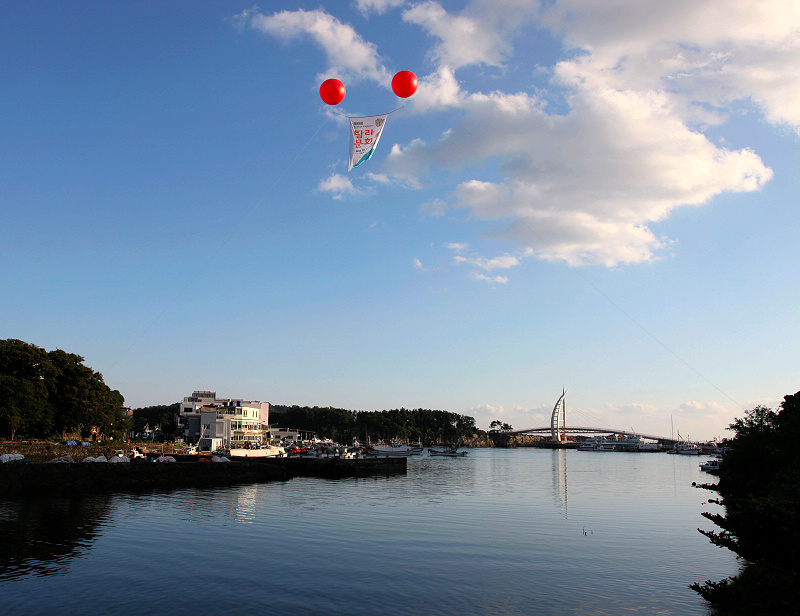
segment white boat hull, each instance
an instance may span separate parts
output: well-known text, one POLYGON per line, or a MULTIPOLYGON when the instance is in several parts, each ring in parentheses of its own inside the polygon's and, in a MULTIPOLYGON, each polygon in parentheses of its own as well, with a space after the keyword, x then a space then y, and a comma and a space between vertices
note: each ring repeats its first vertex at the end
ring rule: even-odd
POLYGON ((231 457, 242 458, 261 458, 282 457, 285 455, 285 451, 283 447, 264 447, 266 448, 251 449, 235 448, 231 449, 229 454, 231 457))

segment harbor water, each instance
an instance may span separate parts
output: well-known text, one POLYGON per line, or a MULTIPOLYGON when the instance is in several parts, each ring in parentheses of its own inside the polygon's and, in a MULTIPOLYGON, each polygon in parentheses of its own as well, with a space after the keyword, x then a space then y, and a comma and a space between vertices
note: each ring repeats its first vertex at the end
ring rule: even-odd
POLYGON ((700 512, 721 510, 706 501, 715 494, 691 486, 715 479, 699 470, 697 456, 530 449, 474 449, 464 458, 411 457, 406 475, 330 480, 310 478, 234 487, 131 494, 127 493, 0 501, 0 600, 4 615, 115 613, 130 616, 150 614, 278 614, 579 615, 704 615, 710 611, 688 584, 735 575, 739 566, 731 553, 711 545, 697 530, 715 528, 700 512))

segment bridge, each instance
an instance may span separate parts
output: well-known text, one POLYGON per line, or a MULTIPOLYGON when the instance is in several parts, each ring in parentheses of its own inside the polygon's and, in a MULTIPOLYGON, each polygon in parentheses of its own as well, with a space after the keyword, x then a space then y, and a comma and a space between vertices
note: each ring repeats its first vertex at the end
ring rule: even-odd
POLYGON ((562 388, 562 394, 554 406, 551 416, 550 426, 523 429, 504 432, 504 434, 517 434, 550 433, 550 441, 558 443, 568 442, 568 434, 588 434, 592 433, 601 434, 617 434, 627 437, 639 437, 649 440, 657 441, 663 445, 673 446, 678 441, 672 437, 668 437, 641 433, 629 430, 605 427, 571 426, 566 426, 566 390, 562 388))

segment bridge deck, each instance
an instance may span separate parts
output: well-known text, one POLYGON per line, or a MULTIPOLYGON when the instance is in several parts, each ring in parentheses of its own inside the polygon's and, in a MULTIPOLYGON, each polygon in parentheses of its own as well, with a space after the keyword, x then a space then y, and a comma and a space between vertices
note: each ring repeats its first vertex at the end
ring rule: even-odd
MULTIPOLYGON (((612 428, 606 428, 579 426, 568 426, 562 429, 569 433, 588 433, 619 434, 628 437, 640 437, 650 440, 676 442, 675 437, 669 437, 645 434, 628 430, 624 430, 612 428)), ((508 431, 504 434, 518 434, 539 433, 544 432, 551 433, 551 426, 508 431)))

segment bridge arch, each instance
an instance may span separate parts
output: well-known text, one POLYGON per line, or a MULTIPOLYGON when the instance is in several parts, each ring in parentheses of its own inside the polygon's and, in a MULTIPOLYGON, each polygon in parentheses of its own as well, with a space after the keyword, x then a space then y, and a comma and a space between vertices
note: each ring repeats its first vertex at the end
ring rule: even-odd
POLYGON ((565 400, 566 390, 562 388, 562 394, 559 398, 554 407, 551 416, 550 428, 551 436, 551 440, 555 442, 562 442, 567 440, 566 423, 566 404, 565 400))

